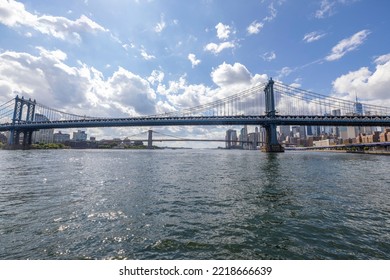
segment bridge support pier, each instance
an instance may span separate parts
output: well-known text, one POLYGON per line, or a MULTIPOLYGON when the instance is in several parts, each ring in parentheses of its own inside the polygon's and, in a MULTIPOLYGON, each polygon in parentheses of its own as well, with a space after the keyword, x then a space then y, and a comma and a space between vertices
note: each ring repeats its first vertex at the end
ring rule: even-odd
MULTIPOLYGON (((266 131, 266 141, 265 145, 263 145, 261 150, 264 152, 284 152, 284 148, 278 143, 277 139, 276 124, 271 124, 264 126, 266 131)), ((265 104, 266 114, 269 118, 274 119, 276 118, 276 113, 274 97, 274 93, 273 86, 274 82, 271 77, 268 83, 264 90, 265 94, 265 104)))
POLYGON ((153 148, 152 141, 153 143, 152 136, 153 132, 152 130, 148 130, 148 149, 153 149, 153 148))
POLYGON ((284 152, 284 148, 278 143, 277 138, 276 125, 270 124, 272 125, 265 126, 266 134, 266 138, 265 145, 262 146, 261 151, 264 152, 284 152))

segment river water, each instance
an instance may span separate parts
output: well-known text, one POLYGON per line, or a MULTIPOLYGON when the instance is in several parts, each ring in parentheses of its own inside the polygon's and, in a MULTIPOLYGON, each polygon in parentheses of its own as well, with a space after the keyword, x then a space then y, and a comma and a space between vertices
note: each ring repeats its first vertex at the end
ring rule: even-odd
POLYGON ((317 152, 288 152, 281 154, 267 154, 256 151, 196 149, 190 150, 60 150, 0 151, 0 259, 375 259, 390 259, 390 157, 386 156, 317 152))

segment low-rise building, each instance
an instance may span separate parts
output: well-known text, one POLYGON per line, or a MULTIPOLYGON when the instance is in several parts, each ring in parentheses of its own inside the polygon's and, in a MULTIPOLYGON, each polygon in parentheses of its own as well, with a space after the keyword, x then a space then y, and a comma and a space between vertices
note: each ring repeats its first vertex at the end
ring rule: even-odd
POLYGON ((58 132, 53 134, 53 142, 56 143, 65 143, 65 142, 70 140, 70 134, 63 133, 60 131, 58 132))
POLYGON ((335 140, 333 139, 325 139, 323 140, 313 141, 313 146, 316 147, 325 147, 333 145, 335 145, 335 140))
POLYGON ((6 134, 0 133, 0 142, 4 144, 8 143, 7 142, 7 137, 4 135, 6 134))
POLYGON ((73 132, 73 140, 76 141, 87 141, 87 135, 85 131, 78 130, 77 132, 73 132))

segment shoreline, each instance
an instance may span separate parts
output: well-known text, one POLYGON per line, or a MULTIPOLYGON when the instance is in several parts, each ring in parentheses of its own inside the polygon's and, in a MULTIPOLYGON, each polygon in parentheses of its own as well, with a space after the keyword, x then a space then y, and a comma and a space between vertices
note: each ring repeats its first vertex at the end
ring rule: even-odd
POLYGON ((288 149, 285 151, 295 151, 306 152, 310 151, 317 152, 322 152, 341 153, 362 154, 377 155, 381 155, 390 156, 390 151, 369 151, 371 150, 363 151, 358 151, 344 150, 326 149, 288 149))

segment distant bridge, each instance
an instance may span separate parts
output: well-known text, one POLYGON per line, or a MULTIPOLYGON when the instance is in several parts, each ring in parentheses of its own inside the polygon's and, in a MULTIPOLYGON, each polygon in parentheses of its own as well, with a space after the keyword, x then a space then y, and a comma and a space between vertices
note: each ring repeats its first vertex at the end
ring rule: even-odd
POLYGON ((356 126, 390 126, 390 108, 349 101, 321 95, 283 84, 270 79, 268 83, 258 85, 220 100, 216 100, 210 103, 183 110, 160 115, 118 118, 89 117, 72 114, 54 109, 38 103, 34 100, 17 97, 5 103, 0 106, 0 131, 9 131, 8 144, 12 146, 21 144, 27 147, 32 141, 32 135, 34 131, 48 129, 85 128, 92 127, 117 127, 126 126, 139 127, 170 126, 251 125, 264 126, 266 133, 266 140, 263 149, 267 152, 280 152, 284 150, 277 140, 276 127, 281 125, 356 126))

